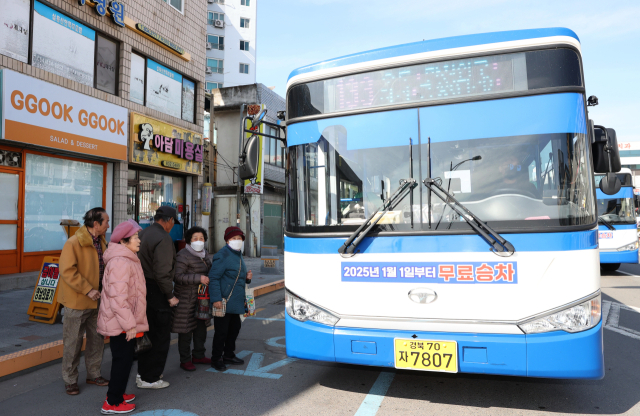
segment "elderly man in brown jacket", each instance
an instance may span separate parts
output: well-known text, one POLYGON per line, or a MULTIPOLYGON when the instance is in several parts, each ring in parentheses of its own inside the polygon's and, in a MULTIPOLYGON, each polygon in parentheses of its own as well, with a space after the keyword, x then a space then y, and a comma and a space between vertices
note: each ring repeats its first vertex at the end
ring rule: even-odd
POLYGON ((109 227, 109 217, 105 209, 100 207, 89 210, 84 217, 84 225, 65 243, 60 258, 60 275, 58 301, 64 306, 62 374, 67 395, 79 395, 78 378, 78 368, 83 338, 86 331, 85 363, 87 371, 86 383, 101 386, 107 386, 109 381, 101 377, 101 368, 104 346, 104 339, 97 331, 98 304, 104 271, 102 256, 106 248, 105 234, 109 227))

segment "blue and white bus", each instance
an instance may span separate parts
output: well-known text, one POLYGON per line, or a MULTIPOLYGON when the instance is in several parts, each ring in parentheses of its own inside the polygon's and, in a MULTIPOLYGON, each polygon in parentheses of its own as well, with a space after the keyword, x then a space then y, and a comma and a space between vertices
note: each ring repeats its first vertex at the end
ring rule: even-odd
POLYGON ((286 344, 288 356, 304 359, 419 370, 562 378, 598 379, 604 376, 597 215, 590 129, 579 39, 572 30, 560 28, 489 33, 425 41, 359 53, 299 68, 291 73, 287 87, 287 133, 288 167, 285 246, 286 344))
MULTIPOLYGON (((630 169, 624 167, 617 175, 622 185, 620 191, 613 195, 607 195, 598 189, 596 189, 599 230, 600 266, 605 271, 616 271, 622 263, 638 264, 638 229, 635 216, 635 208, 632 177, 630 169)), ((595 178, 597 185, 602 176, 597 174, 595 178)))

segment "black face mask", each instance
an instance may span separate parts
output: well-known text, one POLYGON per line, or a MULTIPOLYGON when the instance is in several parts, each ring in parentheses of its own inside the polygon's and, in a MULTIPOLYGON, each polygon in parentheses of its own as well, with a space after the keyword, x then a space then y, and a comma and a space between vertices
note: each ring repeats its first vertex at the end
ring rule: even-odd
POLYGON ((505 173, 505 178, 508 179, 516 179, 518 176, 518 172, 514 169, 512 170, 507 170, 505 173))

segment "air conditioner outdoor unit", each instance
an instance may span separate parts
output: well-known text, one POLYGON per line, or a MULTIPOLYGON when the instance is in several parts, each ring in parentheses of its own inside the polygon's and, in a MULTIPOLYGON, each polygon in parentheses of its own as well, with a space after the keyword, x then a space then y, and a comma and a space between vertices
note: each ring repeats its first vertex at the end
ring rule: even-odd
POLYGON ((214 20, 214 27, 223 28, 224 26, 224 21, 220 20, 214 20))
POLYGON ((208 43, 207 41, 206 45, 206 49, 208 50, 212 49, 212 47, 211 43, 208 43))
POLYGON ((211 68, 209 67, 207 67, 205 71, 206 74, 212 74, 213 72, 211 68))

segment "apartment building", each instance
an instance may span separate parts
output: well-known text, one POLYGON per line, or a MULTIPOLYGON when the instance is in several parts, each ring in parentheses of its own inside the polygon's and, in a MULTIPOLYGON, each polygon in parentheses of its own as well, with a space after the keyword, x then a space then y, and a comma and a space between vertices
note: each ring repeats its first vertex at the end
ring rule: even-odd
POLYGON ((256 83, 256 39, 257 15, 256 0, 207 0, 206 71, 206 90, 218 88, 252 84, 256 83))
POLYGON ((207 144, 203 139, 205 67, 206 0, 1 0, 0 5, 0 186, 3 196, 0 200, 0 274, 18 273, 39 270, 45 256, 58 256, 67 237, 60 220, 81 221, 87 209, 103 206, 111 217, 111 228, 131 217, 145 227, 150 225, 156 208, 168 205, 177 208, 183 225, 176 225, 170 234, 178 246, 186 227, 202 223, 199 196, 202 183, 203 154, 207 144))

